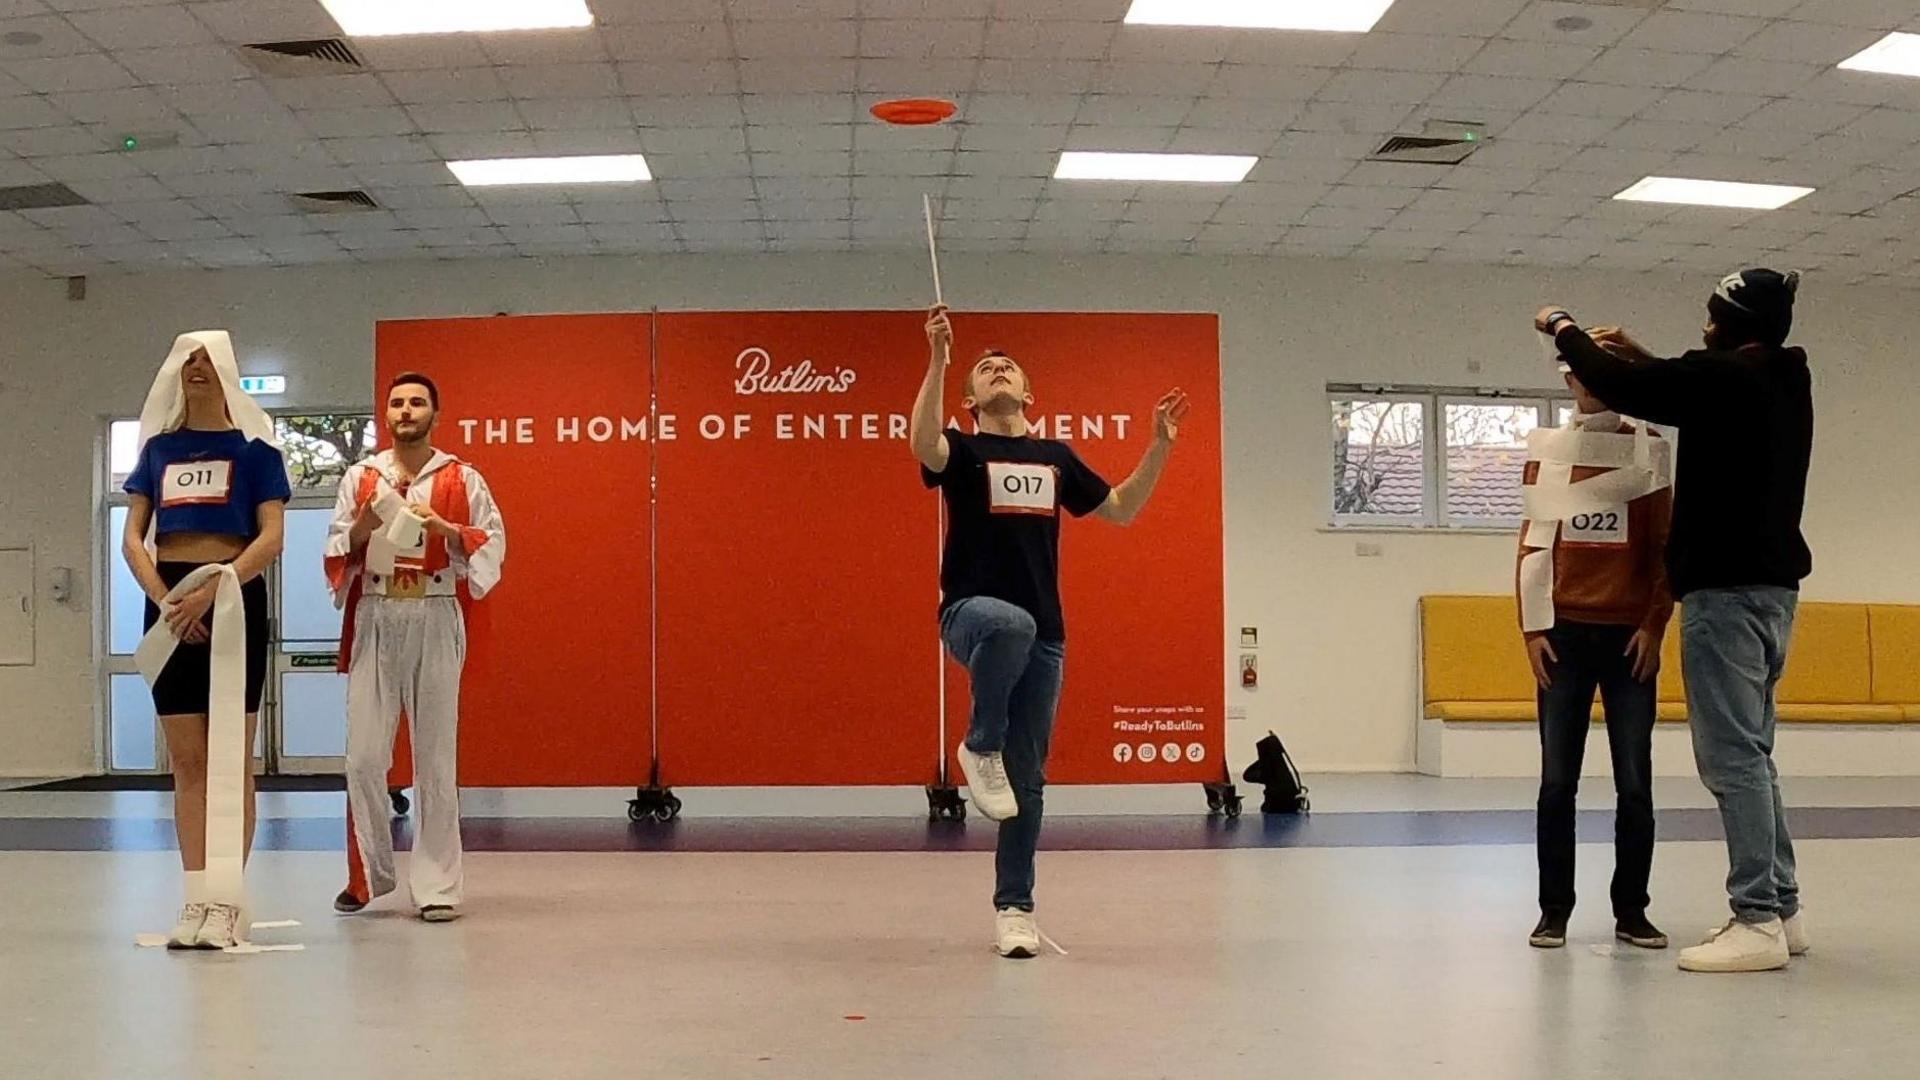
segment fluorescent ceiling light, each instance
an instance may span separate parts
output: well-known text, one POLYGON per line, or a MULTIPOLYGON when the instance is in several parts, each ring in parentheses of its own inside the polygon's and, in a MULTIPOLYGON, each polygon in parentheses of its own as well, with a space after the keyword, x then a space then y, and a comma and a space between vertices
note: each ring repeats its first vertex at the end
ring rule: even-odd
POLYGON ((1839 63, 1840 69, 1884 73, 1908 76, 1920 76, 1920 34, 1893 32, 1859 53, 1839 63))
POLYGON ((1648 176, 1613 197, 1617 200, 1766 210, 1777 209, 1815 191, 1810 187, 1648 176))
POLYGON ((1348 32, 1359 33, 1369 31, 1389 9, 1395 0, 1134 0, 1123 21, 1134 24, 1348 32))
POLYGON ((380 36, 592 27, 594 19, 584 0, 320 0, 348 36, 380 36))
POLYGON ((642 154, 626 155, 490 159, 451 161, 448 166, 462 183, 470 187, 490 186, 612 183, 649 181, 652 177, 642 154))
POLYGON ((1053 177, 1058 179, 1186 182, 1199 183, 1236 183, 1242 181, 1258 161, 1256 156, 1066 151, 1061 154, 1053 177))

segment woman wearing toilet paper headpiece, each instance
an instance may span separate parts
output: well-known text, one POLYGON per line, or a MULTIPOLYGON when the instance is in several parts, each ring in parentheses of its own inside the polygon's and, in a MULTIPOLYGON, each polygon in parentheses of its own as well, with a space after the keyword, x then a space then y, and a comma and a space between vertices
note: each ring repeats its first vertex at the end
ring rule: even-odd
POLYGON ((254 820, 251 744, 266 671, 267 601, 263 572, 280 555, 289 479, 268 415, 241 390, 230 338, 226 331, 199 331, 178 336, 142 407, 138 461, 125 486, 130 501, 122 547, 130 570, 147 595, 145 634, 135 662, 150 685, 175 779, 175 823, 186 881, 186 903, 168 942, 169 948, 230 948, 245 942, 244 864, 254 820))

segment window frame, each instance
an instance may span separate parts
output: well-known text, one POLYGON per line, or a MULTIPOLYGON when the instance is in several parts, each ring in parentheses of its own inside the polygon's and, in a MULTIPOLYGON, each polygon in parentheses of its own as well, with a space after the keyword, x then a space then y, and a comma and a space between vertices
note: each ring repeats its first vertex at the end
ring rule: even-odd
MULTIPOLYGON (((1436 486, 1439 491, 1435 527, 1445 529, 1517 529, 1524 518, 1487 515, 1452 514, 1447 504, 1451 471, 1447 453, 1453 447, 1447 445, 1437 447, 1434 464, 1436 486)), ((1551 399, 1544 397, 1535 397, 1523 391, 1472 394, 1436 393, 1436 421, 1440 426, 1439 437, 1443 442, 1446 437, 1446 409, 1454 405, 1483 405, 1529 407, 1533 408, 1537 427, 1546 427, 1548 420, 1554 416, 1551 399)))
MULTIPOLYGON (((1421 406, 1422 488, 1422 512, 1419 516, 1372 513, 1341 513, 1335 509, 1333 484, 1328 480, 1325 497, 1328 519, 1334 527, 1377 530, 1383 528, 1420 529, 1432 527, 1436 494, 1435 479, 1431 464, 1435 424, 1432 395, 1390 387, 1349 387, 1329 386, 1326 396, 1326 411, 1323 415, 1331 428, 1333 403, 1353 400, 1416 404, 1421 406)), ((1330 477, 1331 461, 1327 470, 1330 477)))
MULTIPOLYGON (((92 559, 94 668, 96 686, 94 735, 96 770, 107 775, 163 775, 170 771, 164 740, 155 725, 155 767, 148 769, 123 769, 114 766, 112 694, 114 675, 138 675, 132 655, 112 652, 112 560, 119 556, 120 535, 108 535, 115 510, 129 506, 130 500, 113 473, 112 433, 115 423, 138 423, 137 418, 110 413, 97 415, 95 452, 94 555, 92 559)), ((287 406, 265 409, 270 417, 321 415, 364 416, 377 425, 379 413, 366 407, 324 406, 287 406)), ((272 748, 274 719, 269 719, 267 707, 263 707, 261 724, 269 730, 256 747, 256 770, 264 763, 272 771, 279 772, 272 748)), ((293 488, 293 500, 313 502, 330 493, 330 485, 304 485, 293 488)), ((278 699, 277 679, 269 679, 268 698, 278 699)))
MULTIPOLYGON (((1493 404, 1530 405, 1535 409, 1539 427, 1557 426, 1559 407, 1573 408, 1573 399, 1565 388, 1518 388, 1439 386, 1408 386, 1389 384, 1327 383, 1325 397, 1329 425, 1333 403, 1351 400, 1409 402, 1422 405, 1422 471, 1423 511, 1420 515, 1344 514, 1334 511, 1334 487, 1329 479, 1325 496, 1327 530, 1371 532, 1380 531, 1478 533, 1506 531, 1518 528, 1522 519, 1449 515, 1446 506, 1447 480, 1445 408, 1450 404, 1493 404)), ((1329 460, 1325 476, 1332 474, 1329 460)))

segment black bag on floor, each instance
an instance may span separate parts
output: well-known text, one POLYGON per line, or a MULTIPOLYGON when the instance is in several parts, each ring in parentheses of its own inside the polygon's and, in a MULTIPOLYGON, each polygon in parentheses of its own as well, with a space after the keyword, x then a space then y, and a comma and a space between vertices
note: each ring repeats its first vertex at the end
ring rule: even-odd
POLYGON ((1307 788, 1302 781, 1301 775, 1277 735, 1271 732, 1256 743, 1258 759, 1243 772, 1243 779, 1250 784, 1264 785, 1264 796, 1260 811, 1267 814, 1289 814, 1310 812, 1311 806, 1307 788))

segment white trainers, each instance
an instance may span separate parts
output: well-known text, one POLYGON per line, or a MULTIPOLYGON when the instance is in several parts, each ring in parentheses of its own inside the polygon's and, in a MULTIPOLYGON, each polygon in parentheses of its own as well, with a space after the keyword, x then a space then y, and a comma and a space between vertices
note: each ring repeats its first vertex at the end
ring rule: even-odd
POLYGON ((1784 930, 1789 956, 1801 956, 1810 951, 1811 945, 1809 933, 1806 927, 1804 913, 1798 913, 1784 920, 1784 930))
POLYGON ((956 753, 976 807, 989 820, 1002 821, 1016 817, 1018 813, 1017 801, 1010 785, 1001 753, 975 753, 962 744, 956 753))
POLYGON ((183 906, 175 926, 168 937, 166 947, 171 950, 178 950, 199 948, 199 937, 208 913, 208 905, 200 902, 192 902, 183 906))
POLYGON ((1001 957, 1024 959, 1037 957, 1040 952, 1040 936, 1032 913, 1015 908, 997 910, 995 923, 996 933, 995 949, 1001 957))
POLYGON ((236 905, 215 903, 207 906, 206 917, 197 937, 197 947, 207 949, 225 949, 237 946, 241 939, 239 924, 241 913, 236 905))
POLYGON ((1778 970, 1788 966, 1790 957, 1785 928, 1778 918, 1757 925, 1732 919, 1704 943, 1681 951, 1678 963, 1679 969, 1694 972, 1723 973, 1778 970))

